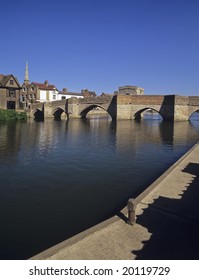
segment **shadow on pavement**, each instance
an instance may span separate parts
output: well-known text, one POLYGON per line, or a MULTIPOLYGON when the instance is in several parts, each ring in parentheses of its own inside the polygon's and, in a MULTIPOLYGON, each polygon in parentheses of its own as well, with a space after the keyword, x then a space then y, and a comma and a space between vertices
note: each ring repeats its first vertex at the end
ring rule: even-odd
MULTIPOLYGON (((137 217, 137 223, 146 228, 151 234, 150 240, 143 241, 143 248, 138 251, 132 251, 132 253, 136 255, 136 259, 143 259, 147 260, 151 259, 166 260, 164 259, 173 260, 177 259, 180 260, 188 260, 199 259, 199 164, 193 163, 189 163, 183 171, 192 175, 193 179, 186 188, 180 199, 176 199, 161 197, 157 199, 145 209, 143 214, 137 217)), ((169 188, 172 188, 170 184, 169 188)))

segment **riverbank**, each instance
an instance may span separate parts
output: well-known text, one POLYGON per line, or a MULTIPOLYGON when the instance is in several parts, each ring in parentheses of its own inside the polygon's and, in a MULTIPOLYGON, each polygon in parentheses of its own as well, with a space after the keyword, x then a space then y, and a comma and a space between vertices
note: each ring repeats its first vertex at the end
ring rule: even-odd
POLYGON ((26 112, 23 111, 9 110, 0 109, 0 121, 14 121, 23 120, 27 120, 27 116, 26 112))
POLYGON ((102 259, 163 259, 199 259, 199 245, 198 241, 199 231, 199 210, 198 206, 199 188, 199 143, 198 143, 174 164, 139 197, 139 202, 136 209, 136 223, 132 226, 127 224, 127 208, 123 209, 118 215, 53 247, 31 258, 37 260, 45 259, 50 260, 102 259))

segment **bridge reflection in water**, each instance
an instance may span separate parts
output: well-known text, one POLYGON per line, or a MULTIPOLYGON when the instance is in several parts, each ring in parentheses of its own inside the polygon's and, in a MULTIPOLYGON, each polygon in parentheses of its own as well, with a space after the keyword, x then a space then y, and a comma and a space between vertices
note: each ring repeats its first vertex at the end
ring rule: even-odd
POLYGON ((128 198, 137 194, 145 188, 169 166, 192 146, 198 140, 199 124, 198 120, 191 122, 163 122, 159 119, 154 119, 155 115, 148 114, 148 118, 138 121, 112 121, 107 118, 76 119, 67 121, 58 121, 46 120, 42 122, 36 122, 32 120, 26 123, 4 124, 0 122, 0 221, 1 225, 0 238, 0 259, 22 259, 27 258, 111 216, 125 204, 128 198))

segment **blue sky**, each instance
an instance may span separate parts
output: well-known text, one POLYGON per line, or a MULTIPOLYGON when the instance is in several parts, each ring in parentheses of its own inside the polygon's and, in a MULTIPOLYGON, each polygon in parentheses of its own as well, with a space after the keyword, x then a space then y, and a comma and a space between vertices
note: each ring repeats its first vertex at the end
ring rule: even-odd
POLYGON ((93 90, 100 94, 104 92, 111 93, 120 86, 130 84, 145 88, 145 94, 166 94, 199 95, 199 0, 193 0, 81 0, 39 0, 0 1, 1 14, 0 19, 1 28, 0 51, 0 73, 7 74, 13 73, 22 84, 24 77, 26 59, 29 64, 29 75, 31 81, 40 82, 47 80, 52 84, 56 85, 60 90, 64 87, 71 91, 79 91, 86 88, 93 90))

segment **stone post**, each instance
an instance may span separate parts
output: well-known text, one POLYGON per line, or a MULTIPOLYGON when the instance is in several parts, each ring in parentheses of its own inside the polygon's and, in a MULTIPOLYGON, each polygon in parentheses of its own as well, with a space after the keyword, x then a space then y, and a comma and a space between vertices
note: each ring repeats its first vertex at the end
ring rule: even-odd
POLYGON ((131 198, 132 199, 129 199, 127 204, 128 214, 128 219, 127 223, 131 225, 134 225, 135 224, 136 216, 136 212, 135 214, 137 204, 136 203, 135 199, 131 198))

